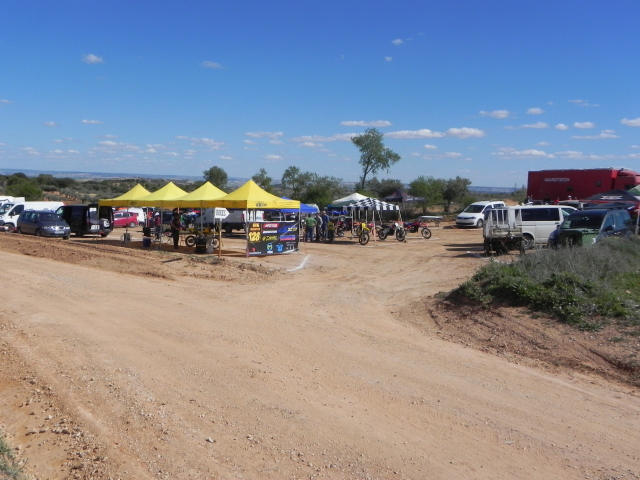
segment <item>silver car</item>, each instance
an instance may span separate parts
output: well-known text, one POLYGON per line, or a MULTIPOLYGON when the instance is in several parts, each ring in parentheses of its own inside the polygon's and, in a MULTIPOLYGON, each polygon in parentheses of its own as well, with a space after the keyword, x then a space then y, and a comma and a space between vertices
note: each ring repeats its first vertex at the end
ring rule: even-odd
POLYGON ((55 212, 49 211, 24 210, 19 216, 17 222, 17 232, 25 234, 31 234, 46 237, 61 237, 68 240, 70 236, 70 226, 59 216, 55 212))

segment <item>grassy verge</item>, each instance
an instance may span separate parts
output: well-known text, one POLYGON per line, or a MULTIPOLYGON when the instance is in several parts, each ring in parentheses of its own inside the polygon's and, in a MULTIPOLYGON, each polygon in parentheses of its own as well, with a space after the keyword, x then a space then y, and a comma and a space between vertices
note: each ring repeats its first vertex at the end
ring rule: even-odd
POLYGON ((551 315, 564 323, 573 324, 583 330, 597 330, 607 323, 615 321, 625 335, 640 336, 640 238, 635 236, 628 239, 613 238, 588 247, 536 251, 521 257, 513 263, 492 262, 482 268, 469 280, 448 295, 449 300, 463 299, 489 307, 494 304, 505 303, 515 306, 524 306, 532 310, 551 315))
POLYGON ((0 480, 27 480, 26 476, 22 474, 22 470, 19 465, 10 448, 7 444, 4 437, 0 433, 0 480))

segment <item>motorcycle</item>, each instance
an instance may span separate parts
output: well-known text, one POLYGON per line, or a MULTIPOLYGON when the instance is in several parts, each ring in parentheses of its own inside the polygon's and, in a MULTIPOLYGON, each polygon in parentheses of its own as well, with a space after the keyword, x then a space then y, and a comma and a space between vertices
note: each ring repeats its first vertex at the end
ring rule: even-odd
POLYGON ((394 235, 398 241, 403 242, 406 240, 406 231, 403 224, 399 222, 394 222, 393 224, 383 225, 378 232, 378 236, 380 240, 384 240, 390 235, 394 235))

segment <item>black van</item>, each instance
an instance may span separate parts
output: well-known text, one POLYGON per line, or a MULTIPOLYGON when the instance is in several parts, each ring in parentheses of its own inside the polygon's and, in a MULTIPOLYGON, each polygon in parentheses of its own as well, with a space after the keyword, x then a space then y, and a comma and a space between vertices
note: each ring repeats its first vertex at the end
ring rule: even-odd
POLYGON ((112 207, 104 206, 100 207, 97 203, 85 205, 84 204, 70 205, 66 205, 59 207, 56 213, 64 219, 69 225, 72 233, 79 237, 89 234, 98 234, 102 237, 106 237, 113 229, 113 211, 112 207))

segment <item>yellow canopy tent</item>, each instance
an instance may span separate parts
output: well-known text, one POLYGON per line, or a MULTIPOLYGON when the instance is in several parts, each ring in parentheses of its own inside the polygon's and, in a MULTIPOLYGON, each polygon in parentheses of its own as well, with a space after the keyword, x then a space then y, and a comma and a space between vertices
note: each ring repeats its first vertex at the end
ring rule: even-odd
POLYGON ((156 191, 145 196, 140 197, 132 201, 129 206, 166 207, 173 207, 178 206, 176 200, 188 194, 186 192, 172 182, 169 182, 168 184, 156 191))
POLYGON ((124 194, 112 199, 105 199, 99 201, 99 206, 126 207, 129 206, 135 206, 130 202, 135 202, 138 198, 146 196, 151 193, 142 186, 142 185, 138 184, 124 194))
POLYGON ((200 187, 194 191, 176 199, 176 206, 184 208, 193 208, 195 207, 204 208, 216 206, 218 205, 214 202, 218 199, 226 195, 226 193, 207 181, 200 187))
POLYGON ((235 209, 300 209, 300 202, 296 200, 289 200, 278 197, 267 192, 257 185, 253 180, 249 180, 242 186, 227 195, 213 201, 211 206, 235 209))

